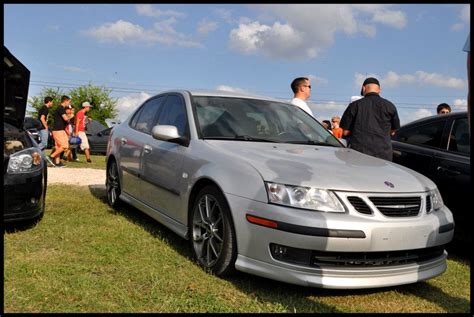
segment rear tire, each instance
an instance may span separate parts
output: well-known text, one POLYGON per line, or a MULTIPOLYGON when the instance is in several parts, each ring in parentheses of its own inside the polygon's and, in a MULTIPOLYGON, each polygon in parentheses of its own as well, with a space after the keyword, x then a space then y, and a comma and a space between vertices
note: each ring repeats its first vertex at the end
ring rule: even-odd
POLYGON ((222 193, 214 186, 205 186, 198 194, 194 203, 190 220, 191 233, 190 242, 193 254, 200 266, 211 271, 218 276, 224 276, 229 275, 235 271, 235 262, 237 255, 236 237, 229 207, 222 193))

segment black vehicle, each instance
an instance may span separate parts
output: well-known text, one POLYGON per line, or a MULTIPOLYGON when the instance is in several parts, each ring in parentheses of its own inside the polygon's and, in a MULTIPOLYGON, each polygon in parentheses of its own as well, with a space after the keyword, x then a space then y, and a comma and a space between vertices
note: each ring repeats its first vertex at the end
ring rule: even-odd
POLYGON ((456 227, 455 232, 455 237, 469 243, 472 241, 469 227, 469 215, 471 203, 469 198, 472 192, 470 177, 470 145, 467 112, 455 112, 448 114, 438 115, 418 120, 405 125, 399 129, 392 139, 393 151, 393 162, 400 164, 416 171, 430 178, 438 187, 444 202, 453 213, 456 227))
POLYGON ((41 140, 39 133, 39 130, 41 130, 42 126, 41 122, 38 119, 30 117, 25 117, 24 122, 24 129, 28 131, 32 136, 35 141, 39 144, 41 140))
POLYGON ((25 128, 24 124, 29 84, 30 71, 4 47, 4 139, 4 205, 3 209, 4 223, 10 223, 22 220, 38 220, 42 218, 45 208, 45 200, 47 185, 47 165, 44 161, 44 157, 33 138, 25 128))
POLYGON ((90 153, 93 154, 106 154, 108 140, 112 127, 110 127, 95 133, 89 133, 89 129, 86 133, 88 140, 90 148, 90 153))

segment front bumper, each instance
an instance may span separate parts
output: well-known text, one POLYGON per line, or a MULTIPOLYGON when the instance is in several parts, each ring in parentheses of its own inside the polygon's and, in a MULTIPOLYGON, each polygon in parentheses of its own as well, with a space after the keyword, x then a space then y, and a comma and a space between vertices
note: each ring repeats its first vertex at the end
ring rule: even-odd
POLYGON ((428 214, 423 207, 419 215, 413 217, 395 218, 382 215, 364 215, 351 208, 345 213, 329 213, 304 210, 268 204, 232 195, 226 194, 231 210, 236 231, 238 255, 235 265, 238 270, 281 281, 301 285, 328 288, 361 288, 384 287, 412 283, 428 279, 441 274, 446 270, 446 252, 442 250, 444 245, 450 242, 453 236, 453 218, 451 212, 446 208, 428 214), (387 263, 345 264, 332 264, 304 265, 278 260, 273 256, 269 246, 273 244, 316 252, 320 251, 345 256, 349 254, 372 254, 376 252, 393 252, 408 250, 422 251, 429 248, 441 247, 441 251, 429 258, 421 258, 410 261, 387 261, 387 263), (248 215, 286 224, 280 228, 272 228, 252 223, 247 220, 248 215))
POLYGON ((47 176, 46 165, 42 169, 33 173, 10 174, 4 173, 4 205, 3 209, 4 223, 35 219, 41 216, 44 212, 44 203, 46 191, 46 180, 47 176))

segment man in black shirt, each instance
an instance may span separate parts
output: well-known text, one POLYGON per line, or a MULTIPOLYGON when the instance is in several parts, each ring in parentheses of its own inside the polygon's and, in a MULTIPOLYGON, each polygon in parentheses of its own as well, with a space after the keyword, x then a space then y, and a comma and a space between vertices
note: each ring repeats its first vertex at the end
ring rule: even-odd
POLYGON ((42 151, 47 147, 49 134, 48 125, 47 120, 48 122, 49 107, 50 109, 53 105, 53 98, 48 96, 44 98, 44 104, 42 108, 38 111, 38 119, 41 123, 43 127, 39 130, 40 142, 39 146, 42 151))
POLYGON ((65 130, 67 124, 69 120, 66 113, 65 109, 69 106, 71 102, 71 98, 67 96, 61 96, 61 103, 54 113, 54 123, 52 132, 55 143, 55 147, 54 151, 50 154, 50 159, 54 161, 55 166, 62 167, 65 165, 60 162, 60 157, 62 152, 66 151, 69 147, 69 142, 67 134, 65 130))
POLYGON ((391 137, 400 126, 397 110, 394 104, 380 96, 380 86, 379 81, 375 78, 370 77, 365 80, 362 87, 361 94, 365 97, 349 104, 342 117, 340 127, 344 130, 343 135, 349 138, 349 146, 353 149, 363 153, 390 161, 392 161, 392 150, 391 137))

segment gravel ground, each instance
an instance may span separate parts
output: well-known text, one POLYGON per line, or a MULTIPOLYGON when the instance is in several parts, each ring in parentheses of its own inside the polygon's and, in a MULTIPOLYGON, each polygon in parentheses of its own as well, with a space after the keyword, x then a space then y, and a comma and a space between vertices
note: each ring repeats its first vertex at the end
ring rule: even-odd
POLYGON ((96 185, 105 185, 106 172, 105 170, 88 168, 62 168, 48 167, 48 184, 66 184, 83 186, 96 185))

